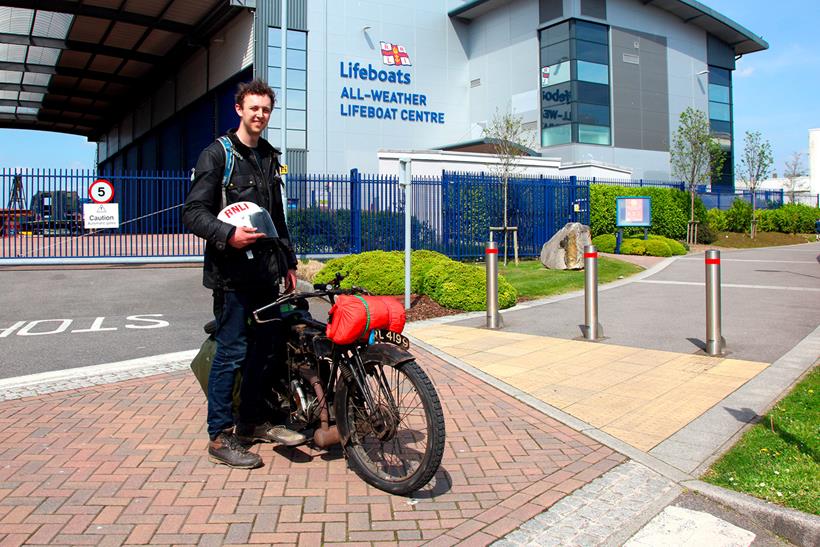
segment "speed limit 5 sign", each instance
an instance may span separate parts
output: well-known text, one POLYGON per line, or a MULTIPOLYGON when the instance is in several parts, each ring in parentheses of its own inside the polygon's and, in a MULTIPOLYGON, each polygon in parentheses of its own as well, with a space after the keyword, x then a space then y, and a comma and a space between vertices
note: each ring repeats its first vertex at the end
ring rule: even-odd
POLYGON ((96 179, 89 187, 89 198, 95 203, 102 204, 111 202, 114 196, 114 187, 110 182, 104 179, 96 179))

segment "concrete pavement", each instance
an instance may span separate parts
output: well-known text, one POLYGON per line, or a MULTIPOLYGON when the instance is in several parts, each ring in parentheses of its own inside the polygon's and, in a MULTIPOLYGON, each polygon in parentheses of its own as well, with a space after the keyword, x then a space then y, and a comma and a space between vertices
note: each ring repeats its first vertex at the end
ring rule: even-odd
POLYGON ((504 312, 505 330, 494 333, 482 328, 481 313, 408 325, 419 361, 431 375, 446 406, 448 441, 441 473, 414 498, 393 497, 366 486, 346 468, 339 451, 259 449, 267 466, 252 473, 210 466, 205 458, 204 399, 187 367, 190 352, 27 378, 0 379, 0 420, 9 441, 0 447, 0 534, 1 544, 405 544, 594 545, 647 544, 661 530, 668 545, 703 531, 714 541, 755 536, 752 545, 776 545, 772 529, 799 545, 820 541, 818 519, 697 482, 698 474, 820 356, 818 243, 770 250, 734 251, 723 281, 736 286, 724 291, 724 331, 731 353, 724 358, 704 357, 695 343, 703 336, 703 266, 699 255, 664 262, 638 276, 608 286, 601 294, 601 317, 607 339, 598 344, 575 340, 584 310, 578 293, 531 303, 504 312), (768 302, 772 303, 749 314, 749 302, 768 302))

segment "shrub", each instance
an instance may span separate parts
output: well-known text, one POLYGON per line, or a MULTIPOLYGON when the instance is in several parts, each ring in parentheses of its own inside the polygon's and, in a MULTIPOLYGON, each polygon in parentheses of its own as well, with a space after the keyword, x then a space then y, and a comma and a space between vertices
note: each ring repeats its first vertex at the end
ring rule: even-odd
MULTIPOLYGON (((448 308, 469 311, 486 310, 486 274, 483 268, 452 261, 449 263, 443 263, 433 266, 429 271, 424 281, 424 285, 428 296, 441 305, 448 308)), ((498 292, 499 308, 504 309, 514 305, 517 297, 516 289, 502 276, 498 277, 498 292)))
POLYGON ((592 244, 596 247, 599 252, 612 253, 614 252, 616 243, 616 236, 611 234, 602 234, 592 239, 592 244))
MULTIPOLYGON (((470 311, 486 310, 486 275, 484 269, 456 262, 441 254, 431 251, 420 250, 413 252, 411 259, 411 291, 416 294, 425 294, 441 305, 449 308, 470 311)), ((404 253, 397 251, 371 251, 359 254, 346 256, 330 260, 314 279, 314 283, 332 282, 337 272, 345 276, 341 284, 344 289, 354 285, 360 286, 377 295, 395 295, 404 293, 404 253)), ((517 297, 516 291, 503 276, 498 276, 499 307, 503 309, 514 305, 517 297)))
POLYGON ((644 241, 646 254, 652 256, 667 257, 673 255, 670 246, 663 240, 654 238, 644 241))
POLYGON ((424 281, 430 269, 437 265, 452 262, 450 258, 438 252, 426 250, 418 250, 412 252, 411 261, 411 286, 415 294, 425 294, 424 281))
POLYGON ((778 231, 786 233, 813 233, 815 229, 815 222, 820 216, 820 211, 816 208, 801 204, 787 204, 778 209, 772 211, 775 217, 775 223, 778 231))
POLYGON ((756 218, 758 222, 757 227, 759 231, 768 232, 775 232, 779 231, 779 225, 778 210, 756 210, 756 218))
POLYGON ((698 226, 697 237, 697 242, 703 244, 711 244, 717 239, 717 235, 707 222, 698 226))
POLYGON ((640 239, 627 238, 622 241, 621 248, 621 253, 631 255, 646 255, 646 250, 645 241, 640 239))
POLYGON ((719 209, 715 208, 707 211, 706 224, 715 232, 727 231, 728 227, 728 221, 725 212, 719 209))
POLYGON ((333 280, 337 272, 345 277, 342 283, 342 288, 349 288, 354 285, 363 287, 375 295, 395 295, 404 293, 404 261, 400 252, 371 251, 357 255, 351 255, 331 260, 326 265, 314 278, 314 283, 327 283, 333 280))
POLYGON ((683 242, 667 238, 663 236, 653 234, 649 234, 649 239, 655 239, 663 241, 669 248, 673 256, 674 255, 684 255, 687 253, 688 249, 683 242))
POLYGON ((735 198, 731 206, 726 212, 727 228, 729 231, 743 233, 750 229, 752 214, 752 207, 750 203, 740 198, 735 198))
MULTIPOLYGON (((672 238, 685 238, 687 222, 689 218, 689 197, 687 193, 676 189, 655 187, 632 188, 610 185, 592 184, 590 188, 590 223, 591 233, 593 237, 604 234, 613 234, 616 230, 616 196, 644 195, 652 198, 652 232, 672 238)), ((703 207, 703 215, 705 220, 705 210, 700 199, 696 197, 696 215, 703 207)))

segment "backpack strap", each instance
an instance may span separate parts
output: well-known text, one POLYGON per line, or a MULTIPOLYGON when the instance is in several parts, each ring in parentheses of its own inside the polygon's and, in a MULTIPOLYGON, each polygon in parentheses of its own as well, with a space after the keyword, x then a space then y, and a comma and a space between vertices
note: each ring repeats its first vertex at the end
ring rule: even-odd
POLYGON ((226 189, 230 183, 236 155, 237 157, 239 153, 234 150, 232 143, 229 137, 225 135, 218 138, 218 141, 221 145, 225 153, 225 163, 222 180, 222 206, 223 210, 227 206, 226 189))

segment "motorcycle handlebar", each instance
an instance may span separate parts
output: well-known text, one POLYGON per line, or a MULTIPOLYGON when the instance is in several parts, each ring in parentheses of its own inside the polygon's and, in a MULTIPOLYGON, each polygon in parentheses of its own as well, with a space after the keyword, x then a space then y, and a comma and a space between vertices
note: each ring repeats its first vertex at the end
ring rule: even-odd
POLYGON ((368 295, 371 293, 362 287, 355 286, 345 289, 329 284, 314 284, 314 291, 305 293, 291 292, 281 296, 271 303, 258 309, 253 312, 254 319, 259 323, 265 323, 275 321, 277 317, 266 319, 262 318, 264 312, 281 306, 291 301, 304 298, 319 298, 329 296, 332 304, 335 296, 361 294, 368 295))

